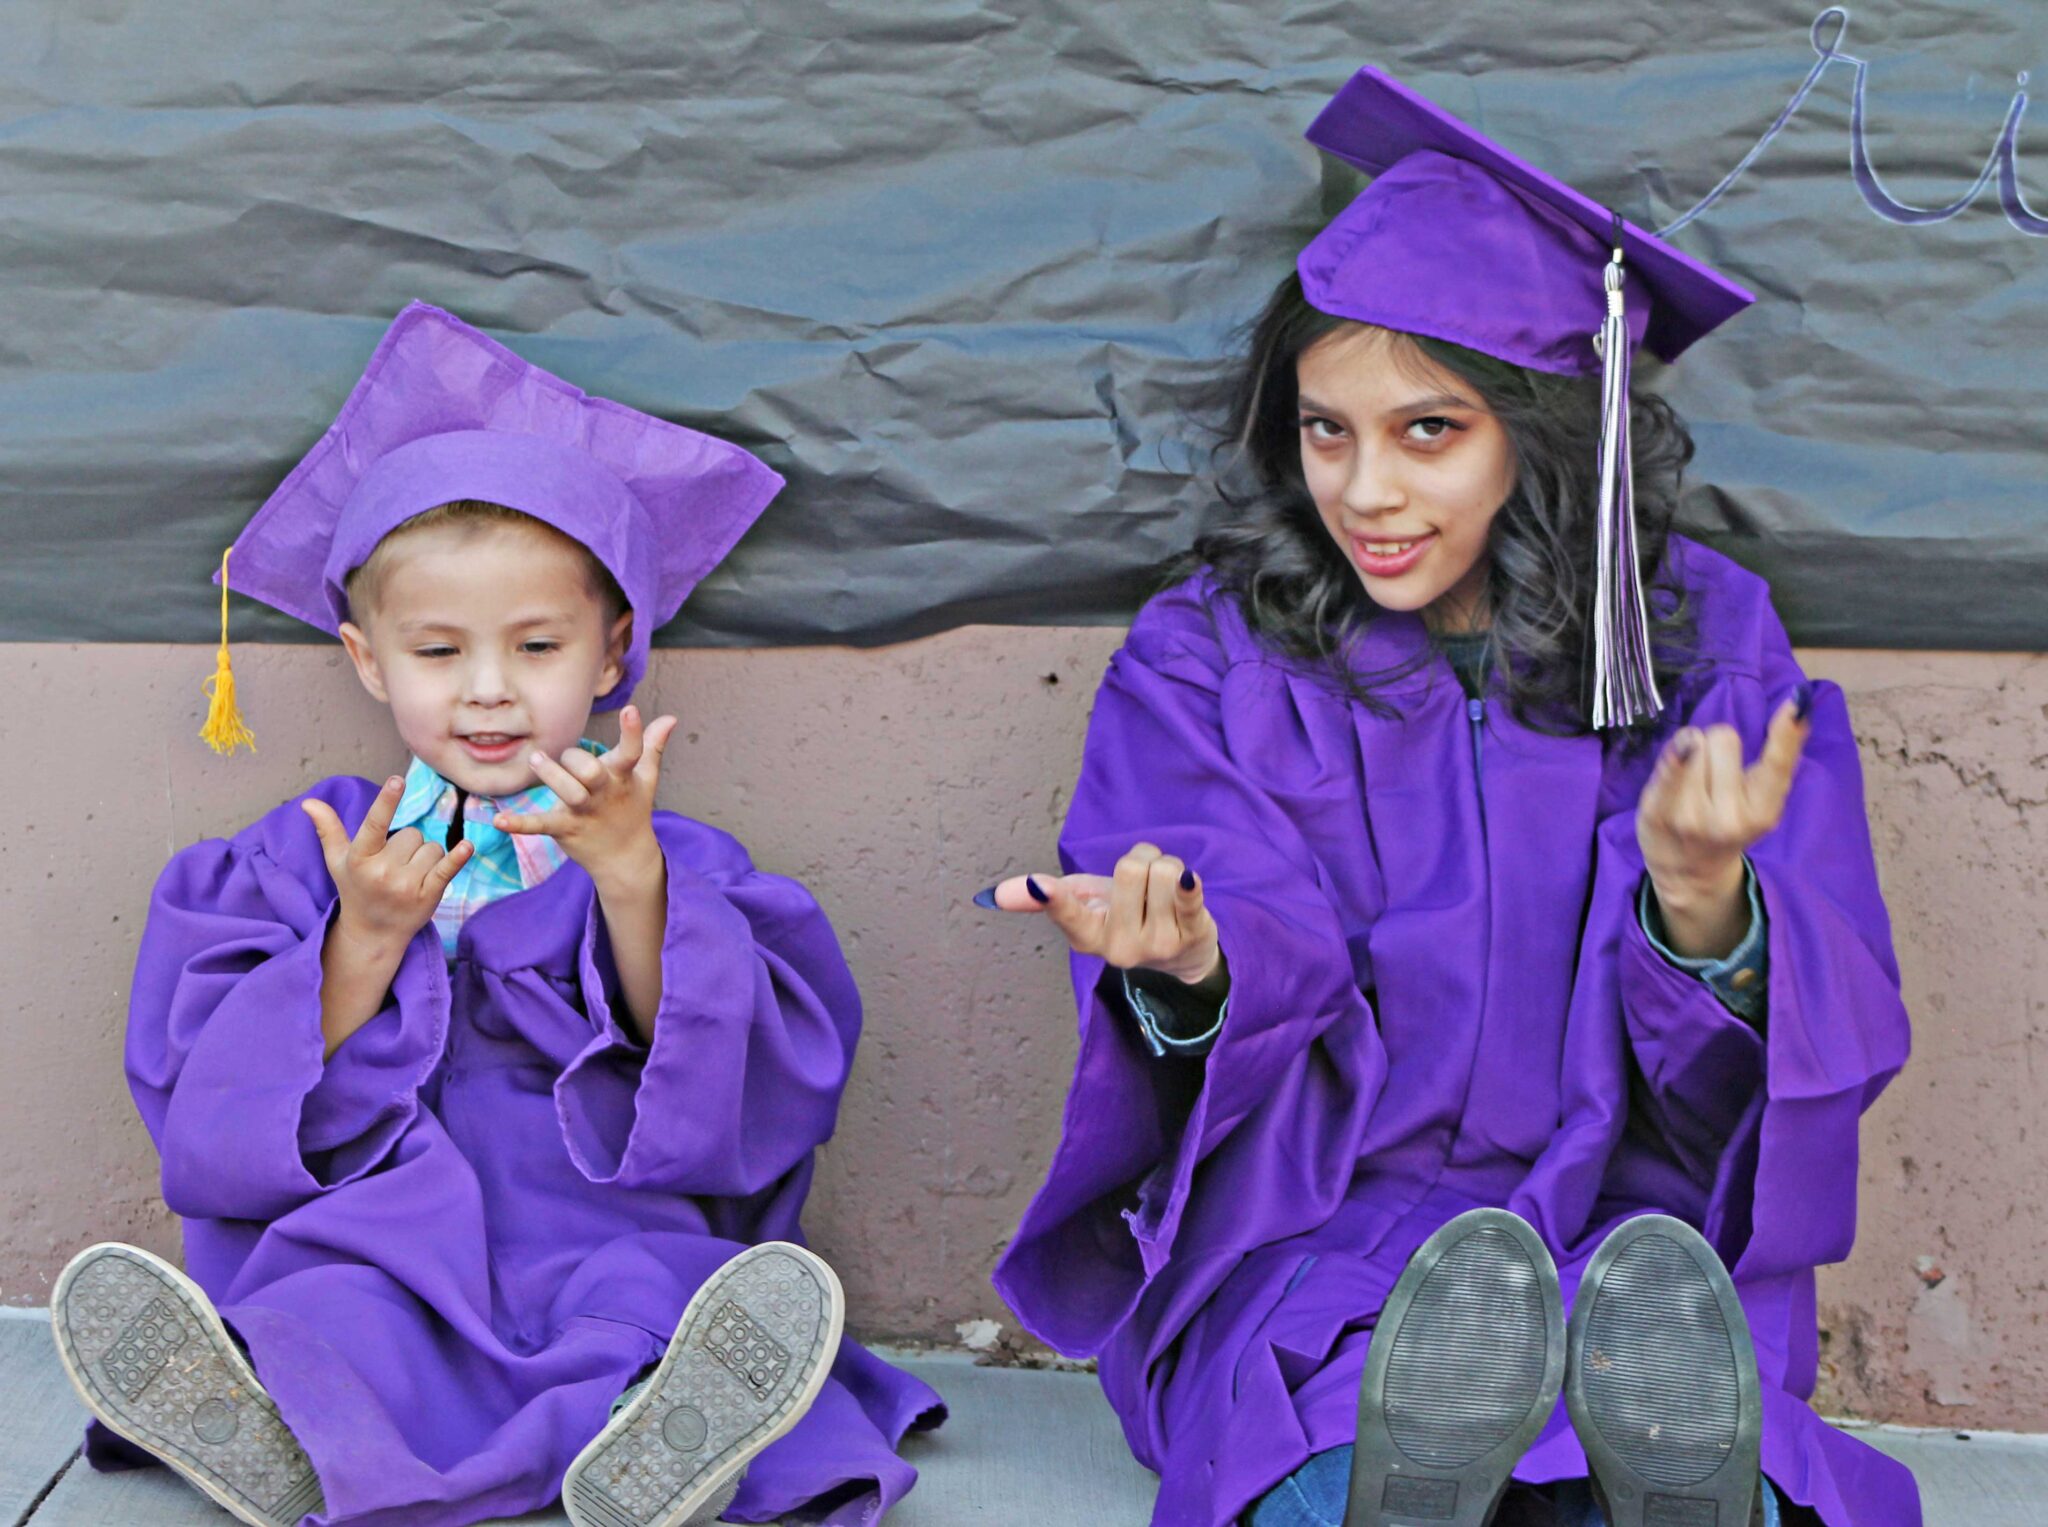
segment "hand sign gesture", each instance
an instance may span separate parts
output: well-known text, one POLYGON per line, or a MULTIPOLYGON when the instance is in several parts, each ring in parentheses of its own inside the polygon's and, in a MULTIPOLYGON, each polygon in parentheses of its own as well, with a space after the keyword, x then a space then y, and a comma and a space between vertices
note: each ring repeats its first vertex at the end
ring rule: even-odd
POLYGON ((1748 916, 1742 897, 1744 851, 1779 825, 1810 728, 1811 686, 1804 686, 1773 715, 1762 751, 1754 765, 1744 768, 1742 738, 1732 725, 1680 729, 1669 741, 1639 799, 1636 822, 1638 841, 1661 909, 1672 933, 1683 935, 1688 925, 1698 937, 1683 940, 1710 946, 1696 951, 1680 947, 1679 953, 1727 953, 1711 946, 1734 941, 1717 935, 1714 928, 1740 909, 1733 931, 1737 940, 1748 916))
POLYGON ((364 944, 388 949, 404 946, 432 917, 446 887, 474 851, 466 840, 449 853, 411 826, 386 837, 403 792, 403 777, 394 775, 386 780, 352 839, 334 810, 319 799, 300 802, 319 836, 323 857, 341 898, 340 922, 364 944))
POLYGON ((493 824, 511 834, 546 834, 596 880, 658 865, 661 854, 650 823, 663 753, 679 721, 665 714, 643 730, 639 709, 629 705, 622 711, 620 744, 599 758, 577 747, 565 751, 558 762, 537 751, 528 758, 538 777, 559 796, 560 806, 543 814, 498 814, 493 824))
POLYGON ((1075 951, 1100 957, 1113 967, 1154 969, 1192 985, 1209 985, 1222 979, 1222 959, 1217 927, 1206 908, 1200 882, 1182 860, 1141 841, 1120 859, 1110 877, 1090 874, 1015 876, 1003 881, 976 900, 999 910, 1047 915, 1075 951))

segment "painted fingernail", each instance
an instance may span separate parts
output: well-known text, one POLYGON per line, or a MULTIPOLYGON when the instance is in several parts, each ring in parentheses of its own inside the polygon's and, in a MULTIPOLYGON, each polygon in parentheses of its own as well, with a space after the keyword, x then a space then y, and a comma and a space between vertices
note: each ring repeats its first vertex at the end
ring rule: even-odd
POLYGON ((1802 722, 1808 721, 1812 711, 1815 692, 1811 682, 1802 682, 1795 691, 1795 720, 1802 722))
POLYGON ((992 886, 977 893, 972 899, 975 905, 988 910, 1000 910, 995 898, 996 888, 992 886))
POLYGON ((1185 867, 1179 881, 1180 889, 1185 892, 1190 892, 1194 890, 1196 885, 1196 877, 1191 867, 1185 867))
POLYGON ((1026 876, 1026 887, 1029 894, 1040 904, 1049 904, 1050 897, 1037 883, 1035 878, 1026 876))
POLYGON ((1674 756, 1681 762, 1689 760, 1696 750, 1697 741, 1694 733, 1687 729, 1679 732, 1674 739, 1671 746, 1674 756))

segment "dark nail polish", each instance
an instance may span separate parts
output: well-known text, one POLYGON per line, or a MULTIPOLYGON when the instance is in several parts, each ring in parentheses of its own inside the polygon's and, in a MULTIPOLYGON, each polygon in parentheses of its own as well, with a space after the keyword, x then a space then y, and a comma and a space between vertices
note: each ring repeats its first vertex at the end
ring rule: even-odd
POLYGON ((1028 892, 1039 904, 1049 904, 1050 898, 1048 894, 1038 886, 1035 878, 1026 877, 1026 887, 1028 892))
POLYGON ((1812 711, 1814 699, 1814 686, 1809 682, 1802 682, 1795 691, 1795 719, 1803 723, 1809 719, 1812 711))
POLYGON ((1194 890, 1196 885, 1196 878, 1192 868, 1184 868, 1179 881, 1180 889, 1185 892, 1190 892, 1194 890))
POLYGON ((988 910, 1000 910, 995 898, 995 887, 992 886, 979 892, 972 898, 975 905, 988 910))

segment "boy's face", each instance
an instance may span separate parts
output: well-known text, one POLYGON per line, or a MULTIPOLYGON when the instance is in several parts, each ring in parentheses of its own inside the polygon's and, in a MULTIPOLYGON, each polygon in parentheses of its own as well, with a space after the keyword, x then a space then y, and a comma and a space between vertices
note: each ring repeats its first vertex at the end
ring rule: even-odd
POLYGON ((476 795, 502 796, 531 787, 538 779, 527 758, 536 750, 556 759, 582 737, 594 701, 621 678, 632 612, 606 625, 604 604, 588 585, 582 551, 551 534, 517 525, 472 523, 409 531, 386 573, 375 610, 365 612, 366 627, 345 622, 339 630, 363 685, 389 708, 407 747, 443 777, 476 795))

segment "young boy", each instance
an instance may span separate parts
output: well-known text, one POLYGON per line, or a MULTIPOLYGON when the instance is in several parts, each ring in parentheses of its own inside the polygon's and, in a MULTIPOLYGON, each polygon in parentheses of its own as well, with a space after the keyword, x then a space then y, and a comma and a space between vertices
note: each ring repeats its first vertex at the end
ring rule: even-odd
POLYGON ((757 870, 729 835, 653 806, 672 716, 646 723, 626 701, 647 664, 648 638, 767 505, 782 480, 739 448, 579 392, 436 308, 412 304, 382 340, 337 420, 231 547, 235 586, 337 635, 413 757, 404 776, 326 779, 228 840, 204 840, 176 854, 156 885, 133 988, 125 1061, 133 1095, 162 1157, 165 1202, 184 1218, 187 1277, 139 1248, 101 1244, 75 1258, 52 1297, 59 1354, 95 1419, 86 1452, 99 1467, 140 1462, 127 1438, 248 1523, 433 1527, 526 1512, 560 1495, 577 1527, 675 1527, 716 1517, 872 1522, 916 1477, 892 1450, 905 1431, 943 1416, 936 1394, 842 1338, 838 1280, 794 1240, 817 1146, 829 1135, 861 1021, 858 997, 826 918, 800 885, 757 870), (609 751, 581 736, 593 709, 622 708, 620 745, 609 751))

